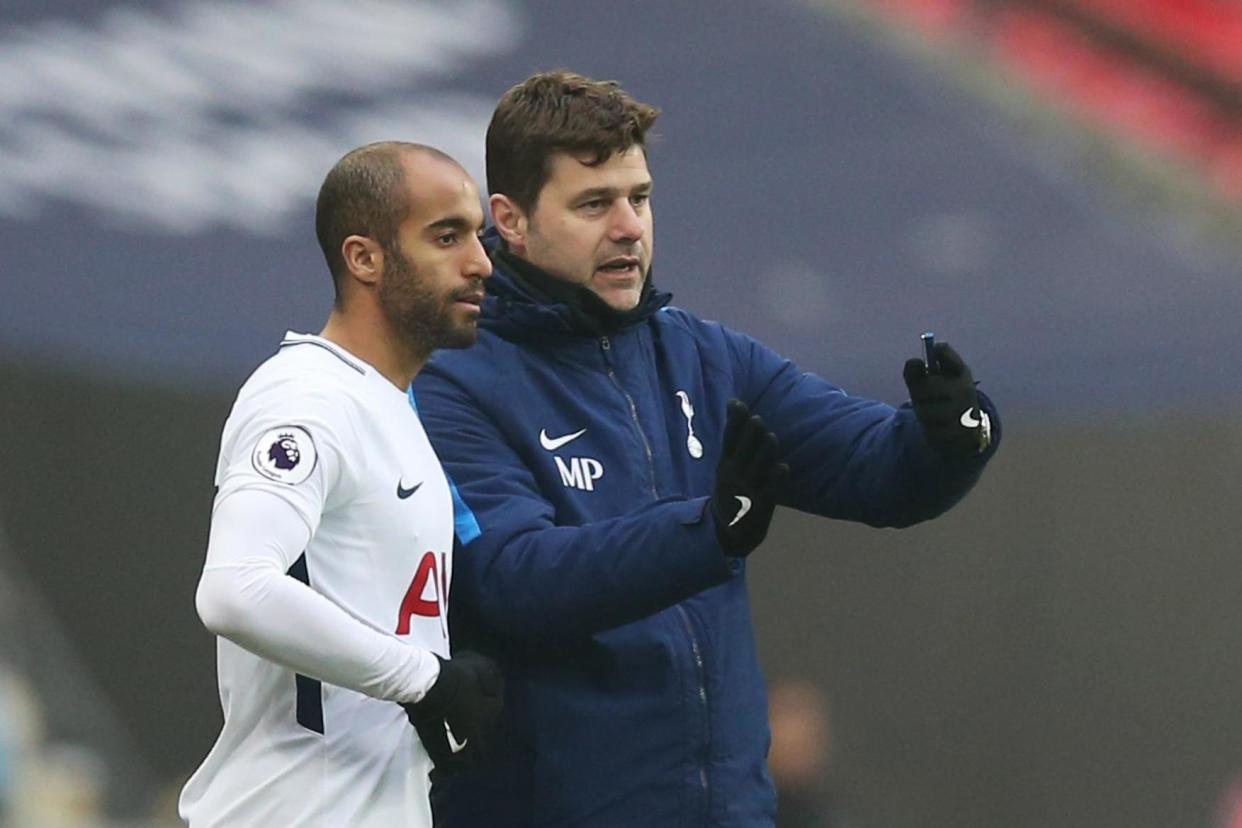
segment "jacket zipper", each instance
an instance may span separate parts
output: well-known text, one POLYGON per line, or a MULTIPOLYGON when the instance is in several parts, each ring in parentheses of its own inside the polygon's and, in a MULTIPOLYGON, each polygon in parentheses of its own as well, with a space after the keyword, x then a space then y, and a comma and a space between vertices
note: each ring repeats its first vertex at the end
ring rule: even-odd
POLYGON ((675 606, 683 621, 687 635, 690 641, 694 658, 698 683, 698 695, 704 722, 704 737, 703 752, 699 772, 700 785, 705 794, 707 811, 710 812, 710 794, 707 770, 710 756, 711 730, 708 699, 705 674, 705 667, 698 641, 687 611, 680 604, 675 606))
POLYGON ((600 341, 601 347, 605 354, 605 361, 608 367, 608 376, 613 383, 625 398, 628 404, 632 421, 642 441, 648 463, 649 476, 651 492, 654 499, 659 498, 655 485, 655 473, 653 452, 639 421, 636 405, 632 397, 621 384, 613 369, 610 356, 611 346, 610 338, 604 336, 600 341))
MULTIPOLYGON (((711 743, 710 730, 710 720, 704 663, 699 643, 687 611, 680 605, 675 606, 683 621, 684 627, 691 646, 695 664, 699 702, 701 706, 704 724, 704 741, 702 758, 699 770, 700 785, 705 795, 705 805, 710 813, 710 793, 707 769, 711 743)), ((621 384, 613 369, 610 354, 612 341, 606 336, 599 339, 608 369, 609 378, 625 398, 629 406, 632 420, 641 438, 647 458, 650 475, 652 495, 658 499, 654 483, 655 477, 653 453, 649 442, 641 427, 638 417, 637 409, 633 399, 621 384)))

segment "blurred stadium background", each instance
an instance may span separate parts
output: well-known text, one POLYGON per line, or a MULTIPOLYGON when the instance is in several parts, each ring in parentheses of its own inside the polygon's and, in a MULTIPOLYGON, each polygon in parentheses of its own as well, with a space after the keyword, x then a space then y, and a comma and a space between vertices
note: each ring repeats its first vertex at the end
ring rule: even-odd
POLYGON ((0 826, 172 825, 175 790, 210 748, 219 724, 212 640, 196 621, 192 598, 205 543, 218 434, 237 386, 289 328, 316 332, 330 304, 329 279, 313 242, 312 202, 323 173, 348 148, 385 137, 427 141, 460 157, 482 181, 482 133, 496 97, 531 71, 561 66, 614 79, 665 110, 652 151, 660 245, 655 278, 681 305, 749 332, 852 391, 900 402, 900 367, 926 328, 958 346, 1004 412, 1007 443, 977 493, 951 516, 912 531, 880 532, 784 514, 751 569, 760 646, 780 707, 773 764, 803 814, 822 807, 855 828, 1237 828, 1242 797, 1242 367, 1242 4, 1235 0, 850 0, 333 2, 329 0, 6 0, 0 12, 0 634, 0 826))

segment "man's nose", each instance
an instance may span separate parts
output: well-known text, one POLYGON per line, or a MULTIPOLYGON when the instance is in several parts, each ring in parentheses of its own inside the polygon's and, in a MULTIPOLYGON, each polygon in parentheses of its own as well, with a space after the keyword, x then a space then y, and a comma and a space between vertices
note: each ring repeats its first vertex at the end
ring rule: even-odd
POLYGON ((489 278, 492 272, 492 264, 482 243, 478 237, 474 237, 473 244, 469 254, 463 274, 472 278, 489 278))
POLYGON ((645 229, 643 222, 637 211, 628 199, 619 199, 613 213, 610 238, 614 241, 635 241, 641 238, 645 229))

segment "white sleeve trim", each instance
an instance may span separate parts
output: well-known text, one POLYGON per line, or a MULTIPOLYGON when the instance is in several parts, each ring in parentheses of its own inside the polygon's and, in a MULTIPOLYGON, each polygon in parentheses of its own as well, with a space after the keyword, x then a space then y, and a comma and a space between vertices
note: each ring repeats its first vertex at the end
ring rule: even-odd
POLYGON ((327 598, 285 573, 305 548, 311 533, 295 507, 276 495, 262 490, 241 490, 218 502, 212 517, 206 562, 196 595, 197 610, 206 628, 259 656, 307 676, 385 700, 417 703, 439 676, 439 662, 431 651, 411 646, 364 623, 327 598))

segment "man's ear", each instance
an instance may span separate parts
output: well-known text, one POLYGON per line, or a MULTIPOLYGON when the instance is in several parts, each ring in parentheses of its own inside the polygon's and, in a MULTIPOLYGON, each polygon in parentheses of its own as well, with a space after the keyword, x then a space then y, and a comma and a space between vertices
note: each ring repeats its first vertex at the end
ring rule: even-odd
POLYGON ((385 265, 383 248, 374 240, 362 235, 350 235, 343 240, 341 250, 346 272, 350 281, 369 287, 375 287, 381 279, 385 265))
POLYGON ((526 247, 525 242, 529 224, 527 215, 511 198, 503 194, 492 194, 489 199, 489 206, 494 226, 513 252, 523 256, 526 247))

